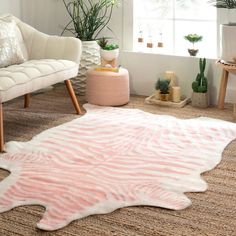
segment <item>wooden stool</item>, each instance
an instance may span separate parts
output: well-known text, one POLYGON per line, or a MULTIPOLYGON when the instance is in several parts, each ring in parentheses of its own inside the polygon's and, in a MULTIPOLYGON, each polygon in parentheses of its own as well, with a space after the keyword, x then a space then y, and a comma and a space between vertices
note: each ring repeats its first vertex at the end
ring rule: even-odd
MULTIPOLYGON (((222 67, 222 72, 220 88, 218 102, 218 107, 219 109, 223 109, 224 107, 224 103, 225 99, 226 91, 228 80, 229 73, 236 74, 236 64, 232 64, 220 61, 216 61, 218 62, 216 63, 222 67)), ((235 120, 236 117, 236 104, 234 104, 234 109, 233 114, 235 120)))

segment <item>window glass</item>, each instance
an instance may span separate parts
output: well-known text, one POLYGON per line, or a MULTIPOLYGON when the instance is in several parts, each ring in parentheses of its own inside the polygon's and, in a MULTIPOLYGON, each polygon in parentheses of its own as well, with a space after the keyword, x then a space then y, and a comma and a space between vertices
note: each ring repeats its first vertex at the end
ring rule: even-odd
POLYGON ((139 51, 160 52, 168 54, 188 55, 187 51, 192 45, 184 39, 184 36, 188 34, 197 34, 203 36, 203 41, 195 44, 201 53, 202 56, 215 57, 216 53, 217 28, 216 25, 216 8, 212 7, 207 0, 168 0, 170 1, 162 0, 133 0, 134 8, 134 49, 139 51), (147 47, 147 43, 149 43, 152 42, 153 46, 151 49, 147 47), (143 42, 139 42, 138 38, 143 38, 143 42), (157 45, 164 46, 157 48, 157 45))

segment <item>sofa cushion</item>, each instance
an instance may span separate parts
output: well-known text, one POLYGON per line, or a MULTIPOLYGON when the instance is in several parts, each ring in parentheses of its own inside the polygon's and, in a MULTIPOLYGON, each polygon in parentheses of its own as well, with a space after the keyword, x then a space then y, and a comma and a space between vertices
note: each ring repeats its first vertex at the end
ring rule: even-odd
POLYGON ((24 59, 18 39, 18 37, 15 30, 19 28, 16 26, 16 22, 10 17, 5 17, 7 18, 0 18, 0 67, 5 67, 14 64, 18 64, 24 62, 24 59))
MULTIPOLYGON (((78 72, 78 65, 74 62, 66 60, 44 59, 40 60, 33 60, 25 62, 19 65, 14 65, 4 68, 0 68, 0 91, 5 91, 17 85, 20 85, 25 84, 33 80, 42 80, 41 82, 43 88, 44 81, 43 80, 47 80, 47 76, 49 80, 50 75, 67 70, 71 70, 75 71, 73 76, 77 75, 75 73, 77 69, 78 72)), ((45 84, 48 84, 49 81, 45 81, 45 84)), ((64 78, 64 80, 70 78, 66 77, 68 78, 64 78)))

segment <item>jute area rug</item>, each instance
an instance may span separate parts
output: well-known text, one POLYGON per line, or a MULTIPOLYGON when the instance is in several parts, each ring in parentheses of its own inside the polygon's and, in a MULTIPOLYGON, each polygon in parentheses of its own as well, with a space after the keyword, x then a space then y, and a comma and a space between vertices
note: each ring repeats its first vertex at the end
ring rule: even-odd
MULTIPOLYGON (((223 160, 217 168, 209 173, 205 173, 203 177, 209 183, 208 191, 204 193, 198 193, 186 194, 192 200, 192 206, 182 211, 173 211, 159 208, 149 207, 131 207, 120 209, 110 214, 90 216, 81 220, 73 222, 65 228, 51 233, 38 230, 34 227, 41 217, 44 211, 43 207, 35 206, 19 207, 11 211, 0 215, 0 235, 234 235, 236 230, 235 226, 236 192, 235 183, 236 159, 236 145, 234 141, 224 150, 223 160)), ((41 131, 73 119, 77 117, 73 113, 73 108, 69 99, 63 87, 59 87, 48 93, 35 96, 32 99, 31 107, 26 110, 22 109, 23 100, 19 99, 5 105, 5 135, 8 140, 12 140, 27 141, 41 131)), ((137 108, 157 114, 174 115, 180 118, 189 118, 202 116, 206 116, 228 120, 232 120, 232 107, 227 107, 223 112, 215 108, 210 108, 206 110, 199 110, 188 106, 182 109, 171 109, 148 105, 143 105, 143 97, 132 97, 130 104, 125 107, 137 108)), ((6 172, 1 170, 0 175, 2 180, 7 175, 6 172)))

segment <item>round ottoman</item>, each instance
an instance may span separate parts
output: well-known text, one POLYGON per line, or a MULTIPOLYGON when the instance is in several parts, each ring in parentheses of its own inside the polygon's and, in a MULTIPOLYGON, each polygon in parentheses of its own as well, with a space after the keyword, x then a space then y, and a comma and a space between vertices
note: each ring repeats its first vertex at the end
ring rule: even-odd
POLYGON ((101 71, 97 71, 93 69, 87 70, 87 75, 86 100, 91 104, 107 106, 116 106, 123 105, 129 102, 130 93, 129 86, 129 74, 127 70, 123 68, 119 68, 119 72, 101 71))

